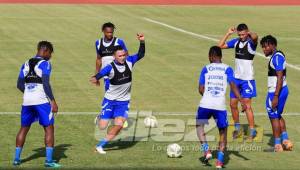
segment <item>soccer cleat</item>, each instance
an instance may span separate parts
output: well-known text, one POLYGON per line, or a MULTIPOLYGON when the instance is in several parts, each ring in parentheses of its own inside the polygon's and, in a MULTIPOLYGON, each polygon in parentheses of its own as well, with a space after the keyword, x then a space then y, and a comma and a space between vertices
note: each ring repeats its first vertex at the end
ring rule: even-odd
POLYGON ((252 133, 253 134, 249 134, 251 135, 247 138, 250 140, 253 140, 257 135, 257 131, 255 129, 252 133))
POLYGON ((276 144, 274 147, 274 152, 282 152, 283 150, 283 148, 281 144, 276 144))
POLYGON ((212 159, 212 155, 210 150, 206 151, 204 154, 204 158, 203 156, 204 159, 202 161, 203 165, 208 165, 209 164, 209 160, 212 159))
POLYGON ((222 163, 224 162, 220 162, 222 161, 217 160, 216 165, 216 169, 222 169, 224 164, 222 163))
POLYGON ((292 151, 293 149, 293 143, 289 140, 285 140, 281 143, 283 144, 283 149, 287 151, 292 151))
POLYGON ((104 150, 101 146, 97 146, 99 147, 96 147, 96 151, 101 154, 106 154, 106 150, 105 152, 104 150))
POLYGON ((19 160, 15 159, 13 162, 14 167, 15 166, 19 166, 21 164, 21 160, 19 160))
POLYGON ((56 163, 53 161, 50 162, 46 161, 45 162, 44 166, 47 168, 59 168, 62 166, 60 164, 56 163))
POLYGON ((123 122, 123 127, 124 129, 128 127, 128 121, 126 119, 124 123, 123 122))
POLYGON ((211 159, 212 157, 211 151, 209 149, 208 151, 204 153, 205 160, 207 160, 207 161, 211 159))
POLYGON ((242 131, 240 130, 234 130, 233 133, 232 137, 233 135, 233 139, 237 139, 238 138, 242 135, 242 131))

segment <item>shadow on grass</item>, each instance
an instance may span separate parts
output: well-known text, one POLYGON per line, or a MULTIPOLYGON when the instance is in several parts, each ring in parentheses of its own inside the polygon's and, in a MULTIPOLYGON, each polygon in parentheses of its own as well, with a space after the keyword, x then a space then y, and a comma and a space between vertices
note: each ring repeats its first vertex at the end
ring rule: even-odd
MULTIPOLYGON (((57 161, 55 162, 59 162, 62 158, 67 158, 66 154, 65 153, 66 150, 69 150, 67 149, 73 145, 70 144, 61 144, 54 147, 53 159, 57 161)), ((46 151, 45 147, 43 147, 41 148, 35 149, 33 150, 35 153, 24 159, 22 159, 22 163, 24 163, 32 160, 37 159, 41 157, 45 157, 46 153, 46 151)))
MULTIPOLYGON (((229 162, 231 158, 229 157, 232 155, 234 155, 245 160, 251 160, 246 157, 240 154, 239 151, 225 151, 224 160, 224 169, 226 164, 227 165, 229 162)), ((202 157, 200 157, 199 160, 204 166, 207 166, 212 167, 210 166, 215 166, 215 161, 210 160, 209 162, 204 162, 204 156, 202 157)), ((213 158, 216 158, 217 156, 217 152, 219 151, 215 150, 213 151, 212 152, 213 158)))

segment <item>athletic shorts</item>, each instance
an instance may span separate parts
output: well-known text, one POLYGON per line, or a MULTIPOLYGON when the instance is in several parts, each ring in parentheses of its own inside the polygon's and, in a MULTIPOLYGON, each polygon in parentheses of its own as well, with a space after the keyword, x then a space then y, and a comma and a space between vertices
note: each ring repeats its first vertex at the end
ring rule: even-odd
POLYGON ((46 104, 34 105, 26 106, 22 106, 21 115, 21 126, 25 127, 32 126, 30 125, 36 121, 39 121, 39 124, 45 127, 49 126, 54 124, 54 117, 52 112, 50 103, 44 103, 46 104))
MULTIPOLYGON (((245 80, 235 79, 235 81, 234 81, 240 92, 242 98, 252 98, 257 96, 256 91, 256 85, 255 80, 245 80)), ((230 94, 230 98, 236 98, 236 97, 231 89, 230 94)))
POLYGON ((130 105, 130 102, 128 101, 115 101, 109 100, 105 98, 104 97, 102 104, 102 110, 98 117, 101 119, 113 119, 117 117, 122 117, 126 119, 128 118, 128 114, 130 105))
POLYGON ((267 95, 266 102, 266 108, 268 115, 270 119, 280 119, 283 112, 286 101, 287 100, 289 91, 287 86, 286 86, 282 88, 280 93, 278 97, 278 104, 276 108, 274 109, 272 109, 272 101, 274 96, 274 92, 270 93, 270 91, 267 95))
POLYGON ((202 124, 208 124, 208 121, 212 116, 215 120, 218 128, 224 128, 228 127, 227 115, 227 111, 225 110, 218 110, 210 109, 199 107, 198 108, 197 115, 196 117, 197 125, 202 124))

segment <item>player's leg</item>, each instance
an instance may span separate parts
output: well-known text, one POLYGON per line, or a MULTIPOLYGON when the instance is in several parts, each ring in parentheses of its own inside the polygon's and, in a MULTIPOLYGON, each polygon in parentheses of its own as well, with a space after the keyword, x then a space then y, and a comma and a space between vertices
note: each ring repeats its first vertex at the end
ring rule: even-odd
POLYGON ((97 146, 96 149, 100 154, 104 154, 106 153, 103 149, 105 146, 106 145, 117 136, 122 129, 124 123, 128 117, 129 106, 129 102, 119 102, 115 101, 111 103, 112 118, 114 118, 114 124, 109 130, 105 138, 100 141, 97 146))
POLYGON ((243 100, 246 106, 246 111, 245 109, 247 119, 249 124, 250 132, 250 138, 252 139, 256 137, 257 133, 256 129, 255 128, 254 116, 251 104, 252 103, 251 98, 245 98, 241 99, 243 100))
POLYGON ((216 168, 219 169, 223 167, 224 163, 224 153, 226 149, 227 143, 227 126, 228 128, 227 114, 226 110, 222 111, 218 110, 215 110, 213 116, 216 121, 217 126, 219 130, 220 139, 219 144, 219 149, 217 155, 216 168))
POLYGON ((232 114, 232 117, 234 121, 234 126, 235 128, 233 132, 233 138, 235 139, 239 137, 242 133, 240 124, 239 119, 238 101, 238 99, 236 98, 231 98, 230 101, 230 106, 232 114))
POLYGON ((217 155, 216 168, 218 168, 218 169, 223 167, 224 163, 224 153, 226 149, 227 141, 227 127, 225 128, 219 128, 219 134, 220 138, 219 145, 219 149, 217 155))
POLYGON ((271 123, 274 140, 274 150, 275 152, 279 152, 283 151, 282 145, 281 144, 281 140, 280 136, 281 132, 281 128, 280 123, 281 115, 277 113, 277 111, 272 109, 272 101, 274 94, 275 93, 268 93, 266 101, 266 109, 268 113, 269 118, 271 123))
POLYGON ((50 103, 44 103, 46 104, 36 105, 35 108, 36 112, 39 114, 39 123, 42 127, 43 125, 45 135, 44 137, 44 141, 46 149, 46 154, 45 167, 49 167, 56 168, 62 166, 58 164, 53 160, 54 142, 54 116, 51 110, 51 106, 50 103))
POLYGON ((250 80, 246 81, 243 81, 241 85, 241 94, 243 99, 241 99, 245 102, 246 106, 246 110, 245 110, 249 126, 250 132, 249 138, 252 139, 256 137, 257 133, 255 126, 254 115, 252 107, 252 98, 255 97, 256 97, 256 85, 255 80, 250 80))
POLYGON ((212 157, 211 150, 210 152, 209 146, 207 142, 205 133, 204 128, 205 124, 208 124, 208 120, 211 116, 210 113, 210 109, 203 108, 199 107, 197 112, 196 121, 196 125, 197 135, 199 139, 201 146, 201 151, 204 152, 204 162, 202 163, 208 163, 207 161, 211 159, 212 157))
POLYGON ((13 165, 20 165, 21 163, 21 154, 29 129, 30 131, 31 124, 35 121, 36 115, 33 109, 32 110, 32 106, 22 106, 21 115, 21 127, 19 130, 19 131, 16 136, 16 142, 15 155, 13 163, 13 165))
MULTIPOLYGON (((283 145, 283 149, 285 150, 289 150, 289 151, 293 149, 293 145, 291 141, 289 140, 288 135, 286 128, 286 124, 284 119, 281 115, 281 118, 279 120, 281 132, 281 140, 283 145)), ((282 88, 281 92, 280 92, 278 104, 277 109, 278 114, 282 114, 284 110, 284 107, 288 97, 288 87, 287 86, 283 88, 282 88)))

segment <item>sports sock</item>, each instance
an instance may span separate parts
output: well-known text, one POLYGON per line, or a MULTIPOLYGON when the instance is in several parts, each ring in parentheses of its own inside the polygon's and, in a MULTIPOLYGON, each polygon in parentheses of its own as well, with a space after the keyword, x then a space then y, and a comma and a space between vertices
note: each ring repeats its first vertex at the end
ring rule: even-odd
POLYGON ((16 147, 15 150, 15 160, 20 160, 20 156, 22 151, 22 147, 16 147))
POLYGON ((250 135, 252 136, 256 136, 257 133, 255 128, 250 128, 250 135))
POLYGON ((281 133, 281 139, 282 141, 287 140, 288 140, 288 133, 285 131, 281 133))
POLYGON ((277 145, 277 144, 281 144, 281 138, 275 138, 274 140, 274 144, 277 145))
POLYGON ((47 162, 51 162, 54 160, 52 159, 53 153, 53 147, 46 147, 46 160, 47 162))
POLYGON ((235 130, 238 131, 240 130, 240 123, 234 123, 235 130))
POLYGON ((224 153, 222 151, 218 151, 217 155, 217 159, 221 162, 223 163, 224 161, 224 153))
POLYGON ((203 143, 201 146, 201 151, 206 152, 209 150, 209 145, 207 143, 203 143))
POLYGON ((108 142, 105 138, 101 140, 100 140, 98 144, 97 145, 98 148, 99 146, 103 148, 108 142))

